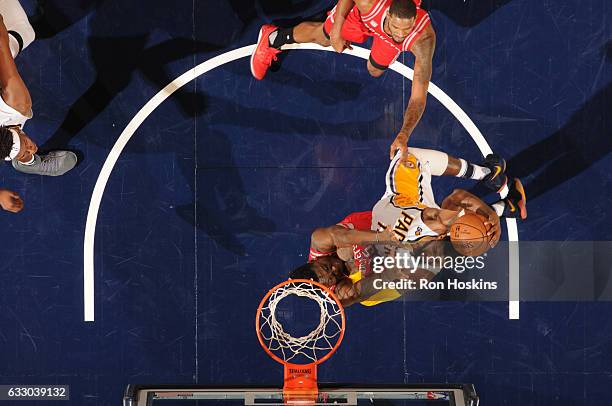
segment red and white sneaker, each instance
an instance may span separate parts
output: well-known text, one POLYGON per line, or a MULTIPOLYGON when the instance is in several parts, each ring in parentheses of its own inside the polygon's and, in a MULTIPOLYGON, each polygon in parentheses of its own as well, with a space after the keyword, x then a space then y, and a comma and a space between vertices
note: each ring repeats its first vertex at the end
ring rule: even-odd
POLYGON ((277 54, 282 51, 269 45, 269 38, 270 34, 279 28, 270 24, 266 24, 261 27, 258 38, 257 45, 251 56, 250 62, 251 72, 254 77, 259 80, 262 80, 273 62, 277 60, 277 54))

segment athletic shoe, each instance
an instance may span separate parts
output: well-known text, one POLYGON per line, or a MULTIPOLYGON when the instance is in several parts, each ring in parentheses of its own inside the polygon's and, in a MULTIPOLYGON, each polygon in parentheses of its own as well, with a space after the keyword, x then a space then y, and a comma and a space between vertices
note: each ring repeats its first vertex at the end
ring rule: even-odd
POLYGON ((494 154, 489 154, 485 159, 481 165, 490 169, 491 171, 482 181, 488 188, 495 191, 499 193, 506 184, 508 180, 505 174, 506 166, 506 161, 498 155, 494 154))
POLYGON ((515 178, 509 192, 505 200, 504 198, 505 206, 503 216, 507 217, 518 218, 524 220, 527 218, 526 195, 523 186, 519 178, 515 178))
POLYGON ((26 165, 14 159, 12 162, 13 167, 18 171, 23 173, 47 176, 61 176, 76 166, 77 160, 77 156, 72 151, 51 151, 46 155, 40 156, 34 153, 34 163, 30 165, 26 165))
POLYGON ((271 47, 269 41, 270 34, 279 28, 270 24, 266 24, 261 27, 258 38, 257 45, 251 56, 250 62, 251 72, 254 77, 259 80, 263 79, 266 73, 272 64, 272 62, 278 60, 277 55, 282 50, 271 47))

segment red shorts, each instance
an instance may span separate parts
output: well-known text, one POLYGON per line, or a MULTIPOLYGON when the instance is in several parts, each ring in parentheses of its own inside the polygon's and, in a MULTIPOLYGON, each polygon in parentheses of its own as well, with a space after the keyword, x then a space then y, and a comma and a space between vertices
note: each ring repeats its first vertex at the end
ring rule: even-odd
POLYGON ((356 212, 352 213, 347 216, 341 221, 337 224, 351 229, 362 230, 370 230, 372 221, 372 211, 367 211, 365 212, 356 212))
MULTIPOLYGON (((373 66, 379 69, 385 69, 396 60, 401 51, 398 46, 394 46, 390 43, 372 34, 362 21, 360 12, 355 5, 349 13, 342 27, 341 33, 342 38, 353 43, 362 43, 366 41, 368 37, 373 36, 373 41, 369 59, 373 66)), ((332 28, 336 11, 336 6, 329 13, 324 25, 324 33, 329 39, 329 33, 332 28)))
MULTIPOLYGON (((370 230, 372 219, 372 211, 368 211, 366 212, 355 212, 350 214, 337 224, 349 229, 364 230, 370 230)), ((327 256, 334 254, 336 252, 321 252, 316 250, 311 247, 308 260, 310 262, 320 257, 327 256)), ((361 252, 364 248, 360 246, 353 246, 355 259, 361 260, 363 255, 361 252)))

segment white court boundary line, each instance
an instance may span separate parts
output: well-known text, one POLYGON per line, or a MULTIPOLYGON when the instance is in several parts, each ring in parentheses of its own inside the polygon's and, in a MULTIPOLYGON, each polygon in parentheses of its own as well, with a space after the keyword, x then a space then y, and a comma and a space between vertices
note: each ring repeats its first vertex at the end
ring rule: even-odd
MULTIPOLYGON (((230 51, 212 58, 196 66, 175 79, 160 91, 143 106, 127 125, 111 149, 97 178, 91 198, 86 221, 84 240, 84 266, 83 270, 84 298, 84 321, 95 321, 94 247, 96 226, 101 202, 108 180, 117 161, 123 150, 136 131, 148 116, 162 103, 176 91, 189 82, 215 68, 244 57, 249 57, 256 45, 250 45, 230 51)), ((473 139, 483 156, 492 152, 489 145, 474 123, 460 107, 434 83, 430 83, 429 92, 456 117, 473 139)), ((511 293, 509 304, 509 319, 519 319, 518 284, 518 245, 510 243, 509 289, 511 293)), ((397 61, 390 66, 390 69, 413 81, 413 70, 397 61)), ((283 49, 290 49, 333 51, 332 47, 322 47, 317 44, 293 44, 283 49)), ((518 241, 518 233, 515 219, 506 219, 508 231, 508 240, 512 242, 518 241)), ((352 50, 346 50, 345 53, 367 60, 369 55, 369 50, 354 45, 352 50)))

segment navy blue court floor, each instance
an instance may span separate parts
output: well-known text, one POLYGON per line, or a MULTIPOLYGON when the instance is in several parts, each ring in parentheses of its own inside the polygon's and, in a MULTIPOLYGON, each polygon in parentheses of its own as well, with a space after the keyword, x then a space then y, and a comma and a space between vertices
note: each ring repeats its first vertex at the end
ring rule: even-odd
MULTIPOLYGON (((33 98, 35 116, 24 128, 43 148, 69 147, 81 153, 81 165, 63 178, 42 178, 22 175, 6 165, 0 173, 2 186, 21 193, 27 207, 18 215, 1 213, 0 274, 0 384, 70 384, 72 405, 118 405, 126 383, 281 384, 281 370, 259 347, 253 329, 254 312, 263 293, 306 259, 310 232, 317 226, 332 224, 351 212, 369 210, 383 192, 389 144, 398 130, 411 83, 392 71, 377 80, 368 76, 363 59, 326 52, 298 50, 285 54, 281 68, 260 82, 250 77, 248 57, 227 63, 190 82, 149 115, 126 146, 110 177, 100 205, 95 242, 96 319, 92 324, 83 322, 83 237, 91 194, 105 159, 124 128, 145 103, 176 77, 210 58, 255 42, 260 24, 270 21, 286 25, 331 9, 333 1, 191 1, 47 0, 35 21, 39 38, 16 60, 33 98)), ((509 171, 523 178, 530 197, 528 221, 518 225, 521 241, 612 240, 612 134, 610 123, 612 99, 610 2, 606 0, 426 0, 438 38, 432 80, 463 108, 485 136, 493 150, 509 159, 509 171)), ((522 303, 520 320, 509 320, 507 303, 397 302, 370 308, 350 307, 345 341, 337 354, 320 369, 320 380, 363 383, 474 382, 484 405, 612 405, 612 303, 522 303)), ((430 96, 424 116, 411 139, 412 145, 441 149, 477 162, 482 157, 469 135, 445 107, 430 96)), ((465 183, 445 178, 434 184, 438 197, 465 183)))

